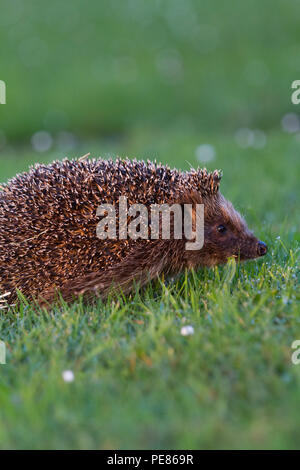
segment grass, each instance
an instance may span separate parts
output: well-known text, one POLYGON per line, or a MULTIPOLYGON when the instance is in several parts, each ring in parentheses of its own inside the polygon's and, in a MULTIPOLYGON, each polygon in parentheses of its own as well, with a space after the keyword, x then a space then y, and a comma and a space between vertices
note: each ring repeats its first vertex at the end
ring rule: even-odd
MULTIPOLYGON (((186 273, 173 280, 159 280, 127 298, 111 298, 92 307, 79 302, 47 313, 34 311, 31 305, 24 303, 19 310, 0 314, 1 339, 7 344, 7 365, 0 365, 0 448, 121 448, 298 448, 300 438, 298 410, 299 406, 300 366, 291 364, 292 342, 300 337, 299 292, 297 284, 299 253, 299 212, 297 207, 300 141, 293 135, 284 134, 279 130, 267 133, 267 145, 261 150, 239 148, 230 134, 199 134, 190 130, 170 129, 164 132, 153 129, 147 131, 137 128, 120 141, 93 143, 77 152, 96 151, 107 156, 108 152, 157 158, 181 168, 196 164, 195 149, 201 143, 210 143, 216 149, 216 157, 209 167, 224 168, 222 191, 244 214, 257 235, 269 245, 269 253, 264 259, 237 266, 231 262, 223 267, 186 273), (61 373, 66 370, 73 370, 76 379, 71 383, 64 382, 61 373), (195 334, 187 337, 180 335, 183 325, 193 325, 195 334)), ((25 168, 38 157, 25 152, 19 159, 3 157, 0 161, 2 181, 25 168)), ((53 159, 54 155, 49 153, 43 157, 45 161, 53 159)))

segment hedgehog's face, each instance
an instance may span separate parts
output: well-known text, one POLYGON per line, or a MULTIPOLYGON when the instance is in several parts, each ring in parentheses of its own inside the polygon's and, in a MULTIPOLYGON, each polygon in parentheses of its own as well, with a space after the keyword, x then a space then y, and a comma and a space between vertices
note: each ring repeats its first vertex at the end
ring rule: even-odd
POLYGON ((204 246, 198 253, 198 264, 209 266, 226 263, 229 257, 234 257, 238 260, 243 261, 256 258, 265 255, 267 251, 267 246, 253 235, 248 228, 246 223, 239 213, 234 209, 231 203, 226 200, 221 194, 217 194, 213 203, 209 202, 207 208, 204 202, 205 213, 204 226, 204 246))

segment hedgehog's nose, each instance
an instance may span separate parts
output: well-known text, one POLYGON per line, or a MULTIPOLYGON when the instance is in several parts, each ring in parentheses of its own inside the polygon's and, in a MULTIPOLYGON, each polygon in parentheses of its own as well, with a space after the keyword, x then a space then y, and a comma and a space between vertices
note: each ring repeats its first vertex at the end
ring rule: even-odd
POLYGON ((260 241, 259 240, 257 247, 257 252, 259 256, 264 256, 267 252, 268 249, 266 244, 264 242, 260 241))

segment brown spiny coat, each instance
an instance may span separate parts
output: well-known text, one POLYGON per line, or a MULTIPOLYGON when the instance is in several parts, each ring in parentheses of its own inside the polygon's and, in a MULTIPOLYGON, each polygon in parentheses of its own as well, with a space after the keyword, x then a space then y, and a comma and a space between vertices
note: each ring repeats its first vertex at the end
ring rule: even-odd
POLYGON ((220 172, 208 173, 205 169, 183 172, 155 163, 137 160, 90 160, 56 161, 49 165, 37 165, 28 172, 18 175, 3 186, 0 195, 0 293, 10 292, 9 302, 16 301, 16 290, 20 290, 26 297, 38 299, 41 304, 45 300, 51 302, 59 290, 67 301, 82 292, 87 298, 97 294, 105 296, 112 285, 119 286, 126 292, 131 290, 133 279, 143 284, 162 273, 176 273, 187 267, 202 265, 209 266, 225 262, 229 256, 238 256, 242 259, 258 257, 258 241, 249 230, 241 217, 219 192, 220 172), (105 203, 117 204, 121 195, 127 197, 128 204, 141 203, 148 207, 155 203, 203 203, 205 208, 205 244, 201 251, 186 251, 184 247, 186 240, 100 240, 95 233, 100 218, 95 214, 99 205, 105 203), (218 233, 219 224, 226 225, 226 234, 218 233))

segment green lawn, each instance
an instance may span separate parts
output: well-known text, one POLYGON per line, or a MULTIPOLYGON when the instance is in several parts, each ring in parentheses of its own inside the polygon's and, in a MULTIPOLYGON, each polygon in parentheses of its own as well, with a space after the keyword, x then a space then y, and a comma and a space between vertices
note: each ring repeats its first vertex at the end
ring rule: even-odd
MULTIPOLYGON (((199 144, 208 143, 215 147, 216 155, 209 168, 223 168, 222 191, 244 215, 256 234, 269 245, 269 254, 263 259, 238 266, 230 263, 225 267, 183 274, 178 279, 157 282, 128 298, 110 299, 104 304, 91 307, 79 303, 49 312, 34 312, 30 305, 23 305, 18 311, 0 314, 1 339, 7 344, 7 365, 0 365, 0 448, 299 448, 300 367, 291 363, 292 341, 300 339, 299 290, 297 286, 297 263, 299 259, 299 162, 300 142, 295 135, 288 135, 279 130, 267 133, 267 143, 263 149, 245 149, 238 147, 231 133, 200 134, 186 126, 162 131, 137 128, 121 140, 93 142, 79 149, 82 154, 91 151, 93 156, 113 154, 155 158, 181 168, 196 165, 195 150, 199 144), (183 325, 194 326, 194 334, 186 338, 180 334, 183 325), (62 372, 72 370, 76 379, 71 383, 63 381, 62 372)), ((5 180, 38 159, 37 155, 19 151, 17 159, 14 153, 3 155, 0 160, 1 180, 5 180)), ((51 160, 56 155, 47 153, 42 160, 51 160)))

